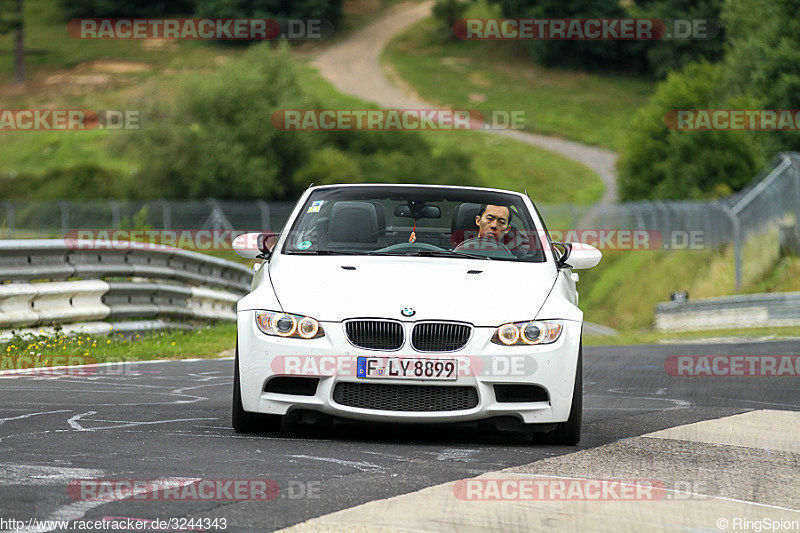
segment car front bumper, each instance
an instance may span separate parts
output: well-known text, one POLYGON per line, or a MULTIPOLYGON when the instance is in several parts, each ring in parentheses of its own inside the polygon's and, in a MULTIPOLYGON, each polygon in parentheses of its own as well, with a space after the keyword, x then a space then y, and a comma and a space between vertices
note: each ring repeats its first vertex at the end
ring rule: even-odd
MULTIPOLYGON (((343 322, 320 322, 326 336, 311 340, 282 338, 264 334, 256 327, 254 310, 238 311, 238 349, 242 403, 245 411, 279 415, 284 415, 294 410, 310 410, 356 420, 390 422, 466 422, 510 415, 527 424, 546 424, 566 421, 570 413, 581 334, 581 322, 563 320, 564 330, 556 343, 536 346, 500 346, 489 341, 497 328, 475 327, 466 347, 454 352, 419 352, 412 349, 407 343, 398 351, 367 350, 353 346, 347 339, 343 322), (339 383, 371 384, 408 385, 439 387, 473 387, 477 393, 477 404, 466 409, 431 411, 392 410, 357 407, 342 404, 334 399, 334 390, 339 383), (356 360, 358 356, 430 359, 457 359, 459 367, 458 379, 450 381, 434 381, 415 379, 360 378, 356 376, 356 360), (266 383, 275 376, 319 377, 316 393, 312 395, 288 394, 264 391, 266 383), (535 385, 547 392, 547 400, 519 402, 501 402, 497 400, 494 385, 535 385)), ((405 322, 404 326, 407 340, 414 322, 405 322)), ((410 395, 416 389, 408 388, 410 395)))

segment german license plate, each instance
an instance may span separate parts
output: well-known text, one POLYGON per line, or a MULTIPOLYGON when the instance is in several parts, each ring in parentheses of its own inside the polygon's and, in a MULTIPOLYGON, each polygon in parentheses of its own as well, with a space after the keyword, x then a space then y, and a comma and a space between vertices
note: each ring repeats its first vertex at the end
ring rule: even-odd
POLYGON ((357 377, 362 378, 444 380, 456 380, 458 376, 457 360, 453 359, 388 358, 359 356, 357 360, 357 377))

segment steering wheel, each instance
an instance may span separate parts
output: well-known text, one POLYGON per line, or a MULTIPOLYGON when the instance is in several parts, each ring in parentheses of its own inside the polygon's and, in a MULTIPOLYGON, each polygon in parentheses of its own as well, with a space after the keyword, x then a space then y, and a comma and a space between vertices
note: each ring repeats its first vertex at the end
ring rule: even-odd
MULTIPOLYGON (((464 249, 470 246, 474 246, 479 243, 491 243, 491 246, 483 246, 477 249, 492 250, 490 249, 504 250, 513 256, 513 252, 506 246, 502 243, 493 239, 489 239, 480 237, 474 237, 463 242, 456 246, 452 251, 469 251, 464 249)), ((477 251, 474 248, 472 251, 477 251)))

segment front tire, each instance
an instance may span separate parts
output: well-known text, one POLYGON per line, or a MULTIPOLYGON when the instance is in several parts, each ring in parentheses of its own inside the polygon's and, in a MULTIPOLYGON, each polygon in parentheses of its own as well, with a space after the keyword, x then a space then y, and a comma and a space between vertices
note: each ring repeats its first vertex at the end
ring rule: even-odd
POLYGON ((582 342, 579 349, 575 381, 569 418, 566 422, 561 423, 549 434, 550 440, 553 444, 566 445, 577 445, 581 438, 583 393, 582 386, 582 342))
POLYGON ((238 433, 275 432, 279 432, 282 417, 278 415, 272 415, 248 412, 243 409, 241 398, 241 390, 239 368, 238 345, 237 345, 235 357, 234 374, 234 382, 232 404, 232 427, 238 433))

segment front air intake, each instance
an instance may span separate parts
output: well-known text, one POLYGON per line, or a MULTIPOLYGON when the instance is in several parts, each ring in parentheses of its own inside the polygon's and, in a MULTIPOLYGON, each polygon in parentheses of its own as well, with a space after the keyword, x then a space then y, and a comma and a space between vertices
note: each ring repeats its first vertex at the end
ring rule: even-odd
POLYGON ((479 402, 477 390, 470 386, 439 386, 361 383, 341 382, 334 387, 333 400, 340 405, 365 409, 388 411, 421 412, 450 411, 468 410, 477 406, 479 402))

